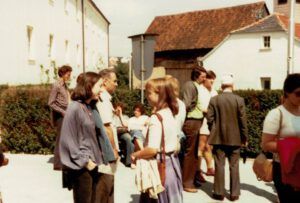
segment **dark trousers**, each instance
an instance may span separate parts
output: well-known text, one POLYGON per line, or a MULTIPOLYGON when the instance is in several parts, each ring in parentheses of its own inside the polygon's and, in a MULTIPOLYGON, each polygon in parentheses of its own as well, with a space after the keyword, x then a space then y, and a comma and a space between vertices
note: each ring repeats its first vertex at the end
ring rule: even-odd
POLYGON ((230 194, 233 196, 239 196, 240 194, 240 182, 239 169, 240 147, 238 146, 230 146, 218 145, 214 145, 213 148, 213 153, 215 164, 215 172, 213 188, 214 194, 221 195, 225 195, 225 163, 226 157, 228 157, 230 172, 230 194))
POLYGON ((73 183, 73 193, 74 203, 113 203, 114 201, 114 176, 100 173, 97 172, 97 168, 92 171, 88 171, 87 169, 81 169, 83 170, 76 171, 72 171, 73 183))
POLYGON ((123 134, 119 136, 119 141, 120 139, 121 143, 120 147, 124 147, 126 149, 121 149, 121 151, 124 151, 125 157, 125 165, 127 166, 131 164, 131 155, 134 151, 134 144, 133 144, 131 135, 128 133, 123 133, 123 134))
POLYGON ((183 127, 183 131, 186 136, 185 147, 186 147, 184 156, 183 165, 182 180, 183 178, 183 187, 188 188, 194 188, 194 178, 198 167, 197 162, 198 164, 198 152, 199 132, 202 124, 202 120, 188 119, 184 123, 183 127))
POLYGON ((55 126, 57 134, 56 139, 54 151, 54 161, 53 166, 54 170, 62 170, 62 165, 59 154, 59 145, 61 129, 63 120, 63 117, 61 117, 56 120, 55 121, 55 126))
POLYGON ((273 177, 274 185, 276 189, 280 203, 287 203, 296 202, 300 202, 300 191, 296 191, 290 186, 282 183, 281 176, 281 168, 280 163, 274 161, 273 164, 273 177))

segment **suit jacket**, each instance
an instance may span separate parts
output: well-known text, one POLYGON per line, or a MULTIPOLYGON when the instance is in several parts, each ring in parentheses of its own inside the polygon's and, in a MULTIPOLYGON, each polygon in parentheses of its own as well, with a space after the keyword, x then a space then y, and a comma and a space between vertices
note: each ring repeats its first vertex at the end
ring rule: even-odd
POLYGON ((231 92, 223 92, 223 93, 212 98, 211 98, 208 109, 207 116, 207 122, 211 133, 208 142, 212 145, 219 145, 240 146, 247 141, 248 132, 246 118, 244 99, 236 95, 231 92))

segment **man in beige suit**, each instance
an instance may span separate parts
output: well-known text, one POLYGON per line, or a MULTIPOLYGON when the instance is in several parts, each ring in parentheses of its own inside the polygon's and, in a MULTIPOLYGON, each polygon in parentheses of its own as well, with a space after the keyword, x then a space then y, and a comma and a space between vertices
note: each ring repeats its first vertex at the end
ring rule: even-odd
POLYGON ((213 198, 219 200, 223 200, 225 193, 225 169, 224 171, 225 163, 225 158, 228 157, 230 170, 230 200, 234 201, 239 199, 240 191, 239 165, 240 151, 241 146, 246 144, 248 131, 247 128, 245 108, 244 99, 238 96, 233 93, 233 79, 232 75, 225 75, 222 79, 222 88, 223 92, 221 94, 214 97, 210 100, 207 116, 207 122, 211 133, 208 141, 210 145, 213 145, 213 153, 215 164, 215 174, 213 190, 213 198))

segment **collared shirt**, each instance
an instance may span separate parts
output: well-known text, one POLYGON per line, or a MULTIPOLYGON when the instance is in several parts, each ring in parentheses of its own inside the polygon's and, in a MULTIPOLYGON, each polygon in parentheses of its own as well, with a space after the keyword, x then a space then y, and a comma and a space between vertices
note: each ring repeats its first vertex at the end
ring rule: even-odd
POLYGON ((103 91, 102 93, 101 91, 100 99, 102 99, 98 101, 96 105, 100 115, 104 124, 112 123, 113 121, 113 115, 114 110, 113 106, 111 102, 112 97, 107 91, 103 91))
POLYGON ((52 110, 53 110, 64 115, 65 113, 70 100, 70 95, 67 86, 63 80, 59 80, 53 84, 49 98, 48 103, 48 104, 52 110))
POLYGON ((113 124, 114 116, 114 112, 115 110, 113 106, 111 101, 112 97, 105 89, 100 95, 100 98, 97 103, 96 106, 98 110, 104 124, 109 124, 111 127, 113 131, 114 141, 115 141, 116 149, 119 150, 119 147, 117 133, 116 127, 113 124))

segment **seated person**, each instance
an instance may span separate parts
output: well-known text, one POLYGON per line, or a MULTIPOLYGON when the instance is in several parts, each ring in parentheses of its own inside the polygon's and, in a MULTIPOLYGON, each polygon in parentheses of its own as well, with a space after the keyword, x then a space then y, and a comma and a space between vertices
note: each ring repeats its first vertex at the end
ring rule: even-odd
POLYGON ((121 143, 120 147, 121 152, 123 152, 125 157, 125 163, 123 163, 127 166, 130 166, 131 164, 131 154, 132 154, 134 150, 134 146, 132 142, 132 138, 128 130, 128 122, 129 118, 128 116, 123 114, 124 107, 123 103, 119 103, 121 102, 117 103, 114 106, 115 111, 113 117, 113 124, 114 126, 117 130, 118 139, 119 139, 121 143), (124 148, 125 146, 125 150, 124 148))
POLYGON ((146 136, 147 127, 149 118, 147 115, 144 115, 145 112, 144 107, 142 104, 138 103, 134 106, 134 116, 130 118, 129 117, 128 125, 128 129, 132 137, 133 137, 136 149, 141 149, 143 148, 143 144, 146 136))

